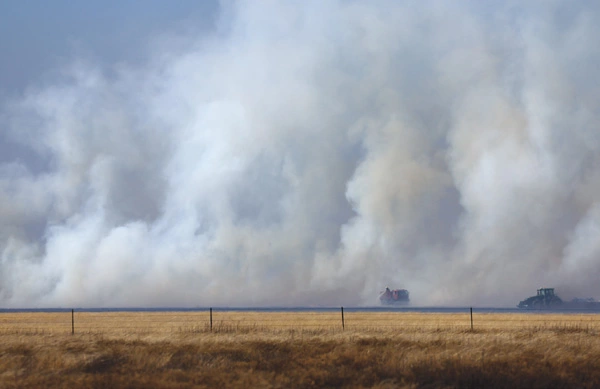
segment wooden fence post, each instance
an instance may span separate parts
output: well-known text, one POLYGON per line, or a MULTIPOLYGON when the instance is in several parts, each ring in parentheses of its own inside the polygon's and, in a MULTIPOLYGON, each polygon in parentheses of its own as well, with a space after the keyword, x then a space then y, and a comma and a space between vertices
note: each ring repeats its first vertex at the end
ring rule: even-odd
POLYGON ((210 330, 212 333, 213 327, 213 321, 212 308, 208 309, 210 310, 210 330))
POLYGON ((344 316, 344 310, 342 305, 341 310, 341 315, 342 323, 342 327, 343 331, 345 329, 344 316))
POLYGON ((74 310, 73 308, 71 312, 72 314, 72 335, 74 335, 74 310))
POLYGON ((471 330, 473 330, 473 309, 471 306, 470 311, 470 316, 471 326, 471 330))

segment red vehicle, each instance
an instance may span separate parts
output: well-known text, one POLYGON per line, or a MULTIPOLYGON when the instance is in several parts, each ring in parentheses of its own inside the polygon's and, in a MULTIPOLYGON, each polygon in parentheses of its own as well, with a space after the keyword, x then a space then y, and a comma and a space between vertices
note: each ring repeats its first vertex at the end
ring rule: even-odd
POLYGON ((398 289, 390 290, 387 286, 384 292, 382 292, 379 298, 382 305, 396 305, 407 304, 409 301, 409 292, 405 289, 398 289))

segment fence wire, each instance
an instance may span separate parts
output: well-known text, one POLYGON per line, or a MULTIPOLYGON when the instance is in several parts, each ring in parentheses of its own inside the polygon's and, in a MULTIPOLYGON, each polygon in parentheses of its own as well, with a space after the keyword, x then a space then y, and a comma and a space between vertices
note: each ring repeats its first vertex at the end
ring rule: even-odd
POLYGON ((515 313, 471 313, 355 312, 275 312, 208 311, 178 312, 101 312, 70 311, 66 312, 0 312, 0 333, 114 333, 118 332, 147 333, 199 332, 222 331, 232 332, 241 331, 302 330, 306 329, 325 330, 383 330, 406 331, 456 329, 517 329, 582 329, 600 331, 600 314, 589 314, 571 313, 538 315, 515 313))

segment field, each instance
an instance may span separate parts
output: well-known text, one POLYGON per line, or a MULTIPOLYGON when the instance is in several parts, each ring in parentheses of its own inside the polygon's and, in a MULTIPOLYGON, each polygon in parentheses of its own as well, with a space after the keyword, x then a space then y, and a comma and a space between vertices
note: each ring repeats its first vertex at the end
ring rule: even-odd
POLYGON ((189 387, 266 388, 320 387, 435 388, 507 388, 600 388, 600 314, 475 314, 472 330, 469 314, 411 313, 376 313, 346 312, 343 329, 340 312, 215 312, 211 329, 209 312, 74 312, 74 328, 70 311, 55 313, 0 313, 0 388, 74 387, 97 388, 185 388, 189 387))

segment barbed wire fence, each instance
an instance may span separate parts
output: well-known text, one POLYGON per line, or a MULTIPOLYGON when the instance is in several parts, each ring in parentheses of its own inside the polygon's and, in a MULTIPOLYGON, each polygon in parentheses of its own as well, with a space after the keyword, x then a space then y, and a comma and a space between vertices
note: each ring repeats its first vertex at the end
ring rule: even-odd
POLYGON ((560 313, 549 321, 546 315, 515 314, 480 312, 471 308, 450 313, 396 312, 392 311, 378 312, 367 312, 341 308, 337 310, 307 311, 236 311, 208 308, 203 310, 185 311, 111 311, 65 310, 50 312, 0 312, 0 333, 64 334, 97 333, 136 333, 141 334, 164 333, 242 333, 268 331, 326 331, 337 332, 353 330, 433 331, 452 330, 470 331, 501 328, 512 329, 517 328, 570 330, 587 330, 600 331, 600 313, 560 313))

